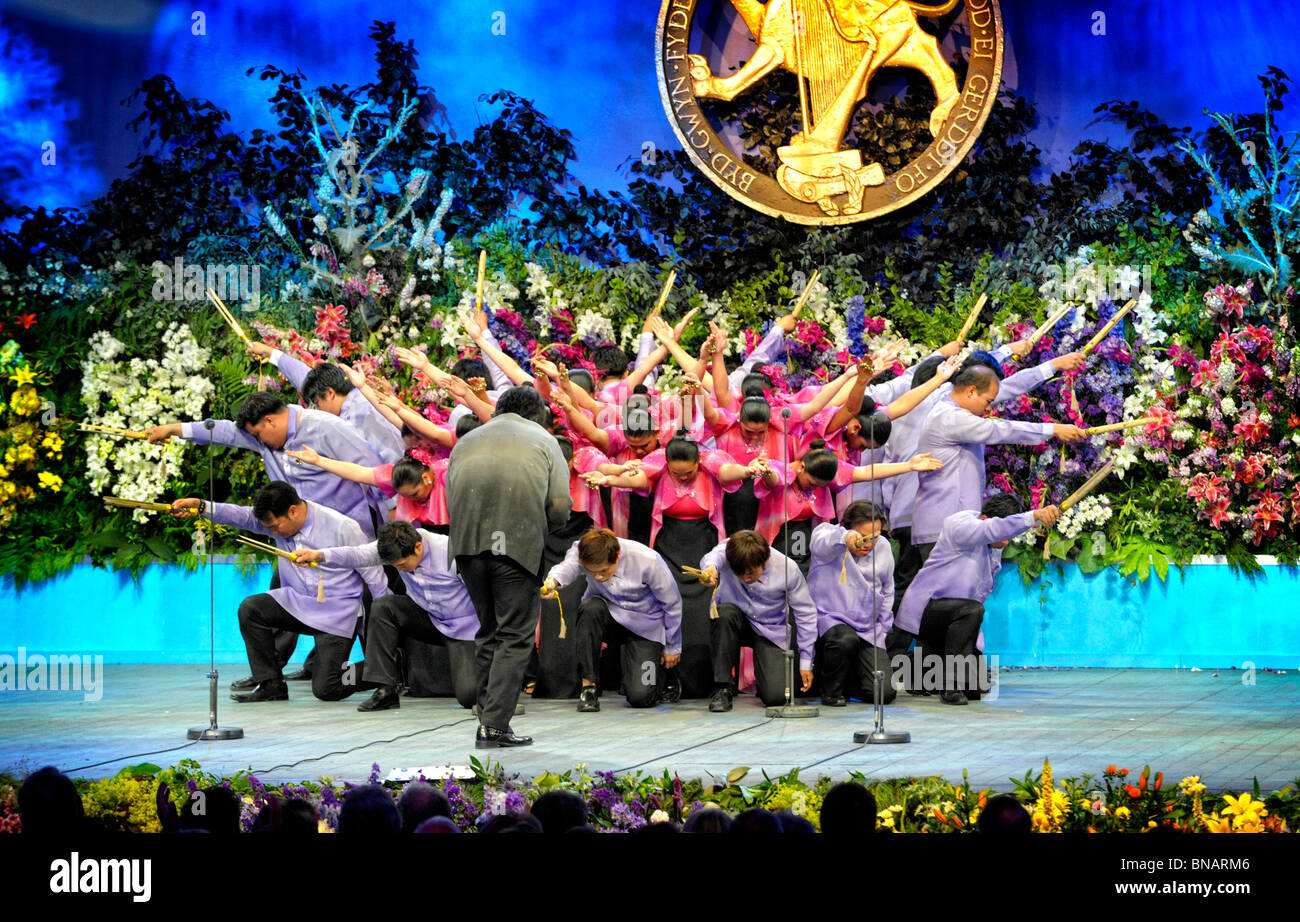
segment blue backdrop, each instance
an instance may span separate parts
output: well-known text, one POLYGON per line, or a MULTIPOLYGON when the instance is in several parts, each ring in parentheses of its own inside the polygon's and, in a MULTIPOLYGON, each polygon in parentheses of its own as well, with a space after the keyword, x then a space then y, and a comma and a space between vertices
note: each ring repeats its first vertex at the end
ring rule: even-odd
MULTIPOLYGON (((33 205, 80 205, 102 192, 138 152, 139 140, 123 126, 136 111, 119 104, 144 78, 159 72, 170 74, 183 94, 206 98, 229 111, 238 130, 273 127, 266 104, 267 85, 244 71, 267 64, 304 72, 308 84, 364 84, 375 75, 367 27, 376 18, 396 22, 398 38, 416 43, 423 82, 433 87, 459 137, 474 131, 485 109, 478 96, 505 87, 532 99, 557 124, 573 132, 578 153, 577 178, 591 187, 610 188, 626 185, 619 164, 641 154, 643 142, 677 147, 660 104, 654 73, 653 40, 658 0, 611 3, 606 0, 273 0, 203 3, 202 35, 195 35, 194 4, 177 0, 67 0, 56 5, 33 0, 9 0, 0 17, 0 194, 33 205), (41 166, 41 144, 55 140, 60 155, 55 166, 41 166)), ((1002 0, 1007 38, 1005 84, 1036 104, 1041 119, 1034 138, 1051 168, 1063 165, 1082 136, 1106 136, 1089 125, 1095 105, 1111 99, 1137 100, 1172 125, 1205 128, 1203 110, 1258 111, 1262 98, 1255 76, 1273 64, 1300 79, 1300 3, 1261 4, 1243 0, 1169 0, 1116 4, 1086 0, 1002 0)))

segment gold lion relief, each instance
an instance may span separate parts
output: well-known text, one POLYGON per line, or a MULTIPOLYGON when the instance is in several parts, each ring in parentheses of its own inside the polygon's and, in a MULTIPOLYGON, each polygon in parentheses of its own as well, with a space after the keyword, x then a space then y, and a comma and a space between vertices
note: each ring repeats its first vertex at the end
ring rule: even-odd
POLYGON ((870 81, 882 67, 905 67, 921 71, 932 84, 938 101, 931 113, 929 129, 937 140, 949 114, 962 97, 953 70, 941 55, 937 40, 919 27, 917 17, 941 17, 955 9, 959 0, 950 0, 941 6, 928 6, 905 0, 741 0, 729 0, 757 42, 757 51, 732 77, 713 76, 704 56, 689 54, 690 87, 696 97, 730 100, 745 92, 778 67, 794 73, 798 81, 803 129, 777 151, 780 164, 775 178, 783 190, 801 202, 814 203, 827 215, 855 215, 862 210, 866 188, 885 183, 884 171, 879 163, 863 164, 860 150, 842 148, 854 108, 867 96, 870 81))

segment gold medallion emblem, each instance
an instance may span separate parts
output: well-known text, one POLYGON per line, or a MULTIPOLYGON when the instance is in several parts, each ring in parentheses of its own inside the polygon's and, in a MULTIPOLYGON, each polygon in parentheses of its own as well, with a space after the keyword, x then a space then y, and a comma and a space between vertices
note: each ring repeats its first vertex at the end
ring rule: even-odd
POLYGON ((749 29, 757 48, 732 77, 715 76, 706 57, 693 52, 692 36, 699 0, 662 0, 656 42, 661 96, 676 133, 695 164, 729 195, 762 212, 802 224, 842 224, 874 217, 907 205, 943 180, 971 149, 995 101, 1001 77, 1003 36, 998 0, 949 0, 941 6, 892 0, 729 0, 739 17, 736 27, 749 29), (921 155, 896 172, 886 175, 880 163, 863 163, 862 151, 844 144, 856 108, 866 97, 870 82, 882 67, 917 69, 928 78, 937 99, 928 126, 934 140, 921 155), (731 100, 750 90, 779 67, 797 75, 801 129, 776 151, 780 163, 773 176, 754 168, 716 132, 699 105, 698 99, 731 100), (970 44, 964 86, 960 86, 936 39, 918 26, 918 18, 946 17, 959 6, 970 44))

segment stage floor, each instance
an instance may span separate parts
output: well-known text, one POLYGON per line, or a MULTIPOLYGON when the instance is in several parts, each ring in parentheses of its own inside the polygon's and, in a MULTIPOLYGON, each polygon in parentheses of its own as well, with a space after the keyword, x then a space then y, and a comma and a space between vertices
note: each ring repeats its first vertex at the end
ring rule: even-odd
POLYGON ((244 740, 186 745, 186 728, 207 724, 207 669, 189 665, 105 666, 101 701, 86 701, 78 691, 0 691, 0 769, 20 775, 49 763, 82 778, 110 776, 126 765, 148 762, 166 766, 186 757, 217 773, 248 769, 267 780, 364 779, 372 762, 384 768, 467 763, 470 754, 491 758, 522 774, 563 771, 584 762, 593 770, 673 771, 684 777, 719 778, 736 766, 751 766, 750 782, 799 767, 806 779, 858 771, 874 779, 935 775, 957 780, 966 769, 974 786, 1010 790, 1009 777, 1021 777, 1050 757, 1057 777, 1100 773, 1110 763, 1136 773, 1146 763, 1172 781, 1196 773, 1211 789, 1249 789, 1256 777, 1266 793, 1300 778, 1300 674, 1259 672, 1248 685, 1239 671, 1060 669, 1003 670, 998 699, 957 708, 903 694, 887 712, 887 729, 911 732, 910 745, 856 746, 852 732, 872 727, 872 708, 858 703, 839 709, 822 708, 819 719, 769 720, 755 697, 739 696, 731 714, 709 714, 705 699, 632 711, 617 696, 605 695, 600 714, 576 714, 574 700, 524 700, 527 713, 514 720, 515 731, 536 737, 534 746, 513 750, 474 751, 476 720, 450 698, 404 698, 400 709, 369 714, 355 711, 362 695, 345 702, 317 702, 306 683, 290 683, 291 701, 240 705, 230 700, 224 687, 247 667, 223 665, 220 721, 244 729, 244 740))

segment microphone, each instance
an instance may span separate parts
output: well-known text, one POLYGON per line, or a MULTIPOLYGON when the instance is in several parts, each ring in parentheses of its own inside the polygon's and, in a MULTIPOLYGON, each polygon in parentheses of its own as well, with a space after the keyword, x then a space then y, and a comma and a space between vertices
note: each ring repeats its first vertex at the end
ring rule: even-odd
POLYGON ((211 418, 207 418, 203 420, 203 426, 209 431, 211 431, 215 428, 216 420, 211 418))

